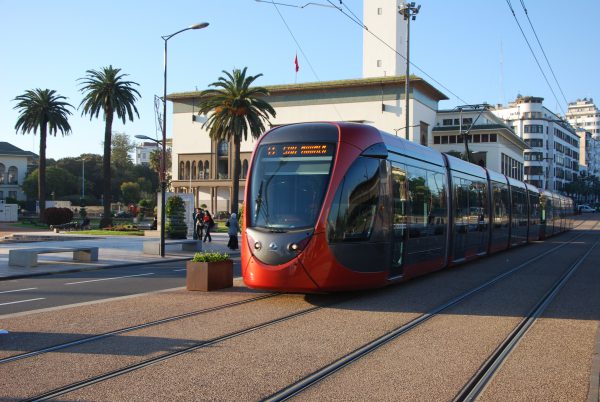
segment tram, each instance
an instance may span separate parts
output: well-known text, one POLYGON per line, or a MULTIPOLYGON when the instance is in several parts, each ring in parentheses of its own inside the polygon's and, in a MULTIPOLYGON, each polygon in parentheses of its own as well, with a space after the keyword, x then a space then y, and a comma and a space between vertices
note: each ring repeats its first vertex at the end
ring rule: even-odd
POLYGON ((251 288, 291 292, 330 292, 381 287, 551 236, 569 229, 573 225, 569 218, 573 208, 572 199, 540 189, 498 173, 389 134, 367 124, 333 123, 302 123, 277 127, 265 133, 259 140, 254 151, 247 181, 242 228, 241 255, 243 280, 251 288))

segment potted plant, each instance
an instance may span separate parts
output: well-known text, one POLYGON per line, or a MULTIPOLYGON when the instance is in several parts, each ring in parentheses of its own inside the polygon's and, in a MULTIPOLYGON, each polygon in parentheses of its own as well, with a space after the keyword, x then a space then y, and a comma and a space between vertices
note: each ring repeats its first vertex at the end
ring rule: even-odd
POLYGON ((187 272, 186 279, 186 290, 210 291, 229 287, 233 286, 233 262, 227 253, 216 252, 197 252, 191 260, 186 263, 187 272))

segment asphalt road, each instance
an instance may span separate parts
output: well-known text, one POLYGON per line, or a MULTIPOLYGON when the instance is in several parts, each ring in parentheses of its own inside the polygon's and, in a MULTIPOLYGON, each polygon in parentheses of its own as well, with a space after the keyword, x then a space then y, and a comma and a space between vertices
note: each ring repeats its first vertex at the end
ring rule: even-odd
MULTIPOLYGON (((185 261, 177 261, 159 264, 141 265, 61 274, 57 274, 3 281, 0 282, 0 316, 15 313, 113 298, 185 286, 185 261)), ((234 277, 241 276, 239 257, 233 257, 234 263, 234 277)))

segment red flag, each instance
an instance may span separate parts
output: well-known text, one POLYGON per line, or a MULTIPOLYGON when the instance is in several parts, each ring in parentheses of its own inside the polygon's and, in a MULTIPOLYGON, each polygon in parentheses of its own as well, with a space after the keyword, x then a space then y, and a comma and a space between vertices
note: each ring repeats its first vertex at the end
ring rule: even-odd
POLYGON ((299 66, 298 61, 297 54, 296 54, 294 62, 295 64, 295 69, 297 73, 299 70, 299 66))

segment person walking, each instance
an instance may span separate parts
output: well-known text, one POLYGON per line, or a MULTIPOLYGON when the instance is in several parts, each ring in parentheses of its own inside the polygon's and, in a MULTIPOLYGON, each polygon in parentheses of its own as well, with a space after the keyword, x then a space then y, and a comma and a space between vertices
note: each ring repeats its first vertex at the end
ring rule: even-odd
POLYGON ((210 233, 215 224, 213 219, 209 211, 207 210, 206 209, 205 214, 203 219, 204 221, 204 227, 205 233, 204 237, 203 242, 209 241, 209 242, 213 241, 210 233))
POLYGON ((195 234, 195 239, 197 239, 201 241, 203 239, 204 221, 204 216, 205 216, 203 211, 200 207, 195 210, 197 211, 195 217, 195 226, 194 230, 195 234))
POLYGON ((238 243, 237 234, 239 230, 239 225, 237 219, 237 215, 233 212, 225 225, 229 227, 228 228, 229 241, 227 246, 232 250, 238 250, 238 243))
POLYGON ((196 229, 198 216, 199 210, 199 208, 195 208, 192 215, 193 219, 193 239, 196 240, 198 239, 198 234, 196 229))

